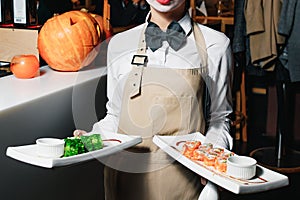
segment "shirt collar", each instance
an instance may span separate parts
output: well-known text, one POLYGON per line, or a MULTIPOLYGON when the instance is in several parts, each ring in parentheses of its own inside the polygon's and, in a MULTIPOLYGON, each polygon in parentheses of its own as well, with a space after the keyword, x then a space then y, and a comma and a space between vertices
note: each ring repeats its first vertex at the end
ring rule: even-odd
POLYGON ((191 18, 188 12, 187 11, 183 18, 181 18, 178 22, 184 30, 187 36, 189 34, 192 28, 191 18))

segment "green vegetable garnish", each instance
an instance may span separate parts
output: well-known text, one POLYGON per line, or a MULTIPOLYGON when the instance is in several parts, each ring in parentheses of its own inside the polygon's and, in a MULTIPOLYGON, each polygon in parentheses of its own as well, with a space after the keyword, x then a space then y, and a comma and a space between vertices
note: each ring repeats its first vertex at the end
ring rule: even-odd
POLYGON ((94 135, 86 136, 81 136, 81 140, 83 143, 87 151, 92 151, 97 150, 103 148, 103 144, 100 134, 92 134, 94 135))
POLYGON ((81 154, 86 152, 91 151, 97 150, 103 148, 103 143, 100 134, 95 134, 88 136, 84 136, 72 138, 66 138, 64 139, 65 143, 64 152, 64 157, 67 157, 76 155, 81 154))

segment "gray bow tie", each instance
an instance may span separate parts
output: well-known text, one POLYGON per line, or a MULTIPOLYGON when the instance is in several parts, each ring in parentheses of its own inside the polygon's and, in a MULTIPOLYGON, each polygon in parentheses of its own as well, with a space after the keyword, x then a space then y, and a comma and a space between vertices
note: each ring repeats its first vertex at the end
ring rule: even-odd
POLYGON ((185 42, 186 41, 185 32, 178 22, 172 21, 167 28, 166 32, 162 31, 157 24, 153 23, 154 22, 149 22, 145 32, 145 38, 147 46, 153 51, 155 51, 162 46, 162 41, 167 41, 171 47, 172 48, 176 51, 180 49, 185 42))

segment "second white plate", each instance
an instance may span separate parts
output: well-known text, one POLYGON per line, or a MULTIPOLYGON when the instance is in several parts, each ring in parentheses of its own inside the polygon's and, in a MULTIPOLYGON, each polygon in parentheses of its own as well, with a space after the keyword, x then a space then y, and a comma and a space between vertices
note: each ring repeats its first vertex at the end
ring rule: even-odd
POLYGON ((102 140, 106 140, 102 149, 72 156, 68 157, 54 158, 47 158, 41 157, 37 155, 37 145, 35 144, 19 146, 14 146, 8 147, 6 151, 6 155, 12 158, 22 162, 38 166, 47 168, 51 168, 60 166, 64 166, 86 161, 110 155, 120 151, 127 148, 134 146, 142 141, 142 138, 139 136, 130 136, 122 134, 114 133, 109 134, 101 134, 102 140))
POLYGON ((253 193, 265 191, 272 189, 283 187, 289 184, 289 181, 287 176, 281 174, 263 167, 259 165, 257 165, 255 177, 249 180, 243 180, 234 178, 229 176, 225 173, 219 172, 212 167, 208 167, 199 161, 192 160, 181 154, 184 141, 193 140, 199 140, 204 143, 205 136, 198 132, 195 133, 178 136, 154 136, 153 141, 159 147, 168 154, 182 164, 201 176, 222 187, 234 193, 239 194, 253 193))

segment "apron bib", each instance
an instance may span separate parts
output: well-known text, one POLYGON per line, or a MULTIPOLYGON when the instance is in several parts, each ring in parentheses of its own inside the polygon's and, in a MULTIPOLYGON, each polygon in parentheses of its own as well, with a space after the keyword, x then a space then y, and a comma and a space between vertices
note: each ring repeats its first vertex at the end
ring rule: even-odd
POLYGON ((138 65, 133 65, 131 71, 125 84, 118 132, 130 135, 140 135, 143 139, 142 143, 135 146, 114 156, 114 165, 106 166, 104 170, 104 179, 106 200, 119 200, 124 199, 137 200, 144 200, 183 199, 197 199, 203 187, 200 183, 200 177, 171 158, 152 142, 153 135, 182 135, 197 131, 205 133, 205 122, 203 114, 203 97, 204 81, 201 75, 207 68, 207 55, 205 42, 202 33, 198 26, 194 22, 193 29, 198 50, 202 63, 202 67, 194 69, 180 69, 147 67, 143 65, 146 53, 146 46, 144 38, 144 31, 142 34, 138 51, 134 61, 138 65))

